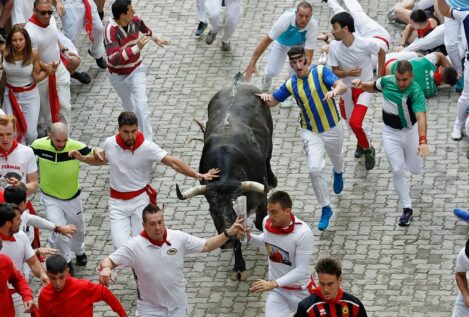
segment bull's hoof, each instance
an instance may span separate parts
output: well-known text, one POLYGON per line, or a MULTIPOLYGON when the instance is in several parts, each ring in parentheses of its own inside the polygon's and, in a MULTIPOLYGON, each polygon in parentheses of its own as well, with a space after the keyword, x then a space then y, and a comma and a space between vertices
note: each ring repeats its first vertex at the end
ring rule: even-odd
POLYGON ((228 275, 230 275, 230 279, 234 281, 246 281, 248 277, 248 275, 247 271, 243 271, 241 272, 237 271, 233 271, 228 275))

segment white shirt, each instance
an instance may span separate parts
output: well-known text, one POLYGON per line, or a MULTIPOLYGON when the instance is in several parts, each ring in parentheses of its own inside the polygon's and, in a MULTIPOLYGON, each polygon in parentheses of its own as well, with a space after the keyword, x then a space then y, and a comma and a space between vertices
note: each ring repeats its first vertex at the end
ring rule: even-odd
POLYGON ((135 271, 138 281, 138 288, 141 299, 137 303, 137 311, 139 306, 151 306, 155 309, 166 309, 171 311, 187 302, 185 290, 186 281, 183 274, 184 264, 184 257, 189 254, 198 253, 202 252, 206 242, 206 240, 188 234, 181 231, 167 229, 167 239, 171 245, 164 244, 160 247, 154 245, 145 238, 139 235, 131 239, 109 256, 113 263, 122 267, 130 267, 135 271))
POLYGON ((26 233, 30 241, 31 244, 34 239, 34 227, 41 229, 52 231, 55 229, 55 224, 41 217, 35 215, 31 215, 29 211, 25 210, 21 215, 21 230, 26 233))
MULTIPOLYGON (((466 273, 466 278, 468 282, 468 286, 469 284, 469 275, 468 277, 469 269, 469 259, 466 255, 465 252, 465 248, 462 248, 460 252, 458 254, 456 260, 456 272, 459 273, 466 273)), ((462 297, 462 295, 458 287, 458 297, 462 297)))
POLYGON ((122 149, 116 142, 116 136, 111 136, 106 139, 103 145, 103 148, 110 167, 110 187, 120 192, 129 192, 139 190, 148 185, 153 162, 160 162, 168 153, 151 141, 146 140, 133 153, 129 150, 122 149))
POLYGON ((28 237, 24 232, 20 230, 19 232, 14 234, 15 242, 9 241, 2 241, 3 245, 2 250, 1 248, 0 253, 8 255, 12 260, 17 269, 21 271, 23 270, 23 264, 32 257, 34 256, 34 252, 30 244, 30 241, 28 237))
POLYGON ((12 177, 17 179, 26 184, 26 176, 35 172, 37 172, 37 165, 33 150, 25 145, 19 144, 14 151, 8 155, 6 161, 4 156, 0 156, 0 179, 3 189, 11 185, 5 182, 6 178, 12 177))
POLYGON ((51 17, 49 26, 46 28, 41 27, 30 22, 26 22, 25 28, 28 32, 30 36, 32 43, 33 48, 36 48, 39 52, 41 62, 48 64, 52 62, 60 62, 60 50, 58 42, 58 31, 55 19, 51 17))
MULTIPOLYGON (((284 12, 271 28, 268 34, 270 39, 275 40, 284 32, 291 26, 296 26, 296 10, 290 10, 285 12, 284 12)), ((318 30, 318 24, 315 18, 312 16, 310 20, 304 29, 300 29, 300 32, 306 32, 306 39, 304 47, 305 49, 314 50, 316 46, 318 30)))
POLYGON ((269 267, 269 279, 277 282, 280 287, 287 286, 293 287, 298 286, 305 288, 310 280, 310 274, 308 270, 308 266, 313 253, 313 248, 314 236, 310 226, 296 217, 295 222, 301 224, 295 224, 294 232, 287 234, 275 234, 270 232, 265 229, 266 222, 269 216, 266 216, 263 221, 264 232, 258 236, 252 235, 249 243, 258 246, 265 246, 267 251, 269 267))
POLYGON ((377 55, 381 48, 372 40, 354 35, 354 41, 350 47, 345 46, 342 41, 334 41, 330 43, 328 64, 333 67, 338 67, 342 70, 348 71, 356 67, 360 67, 362 69, 361 76, 357 77, 348 77, 342 78, 343 81, 348 87, 353 79, 360 79, 363 81, 371 81, 373 78, 373 71, 371 59, 372 55, 377 55))
POLYGON ((31 17, 33 13, 34 4, 34 0, 15 0, 13 1, 13 5, 12 14, 11 12, 12 25, 19 24, 25 24, 31 17))

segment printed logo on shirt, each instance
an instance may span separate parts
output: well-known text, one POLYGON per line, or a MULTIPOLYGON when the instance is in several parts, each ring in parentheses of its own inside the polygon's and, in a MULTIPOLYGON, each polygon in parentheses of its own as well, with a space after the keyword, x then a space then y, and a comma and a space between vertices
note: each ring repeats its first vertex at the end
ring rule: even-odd
POLYGON ((320 316, 327 315, 327 313, 325 309, 324 308, 320 308, 319 311, 320 316))
POLYGON ((348 315, 349 311, 349 310, 347 306, 343 306, 342 309, 342 314, 344 315, 348 315))
POLYGON ((292 267, 292 263, 288 252, 274 245, 267 243, 266 244, 267 253, 269 257, 269 258, 272 262, 281 263, 285 264, 292 267))
POLYGON ((170 255, 175 255, 177 253, 177 249, 175 248, 170 248, 169 250, 168 248, 167 254, 170 255))

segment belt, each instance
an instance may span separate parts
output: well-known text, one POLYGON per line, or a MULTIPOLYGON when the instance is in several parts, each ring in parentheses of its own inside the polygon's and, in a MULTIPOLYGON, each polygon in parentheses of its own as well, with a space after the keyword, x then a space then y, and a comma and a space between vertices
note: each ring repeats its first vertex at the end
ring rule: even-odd
POLYGON ((17 87, 13 86, 8 83, 6 83, 6 87, 13 91, 15 93, 19 93, 33 90, 36 86, 36 83, 33 82, 26 86, 21 87, 17 87))
POLYGON ((146 192, 150 199, 150 203, 155 204, 156 206, 157 191, 149 184, 148 184, 144 187, 136 191, 126 192, 120 192, 116 190, 111 187, 110 190, 110 197, 115 199, 124 200, 129 200, 134 198, 140 195, 145 192, 146 192))
POLYGON ((381 40, 386 44, 388 49, 390 48, 390 44, 388 40, 386 38, 379 36, 375 36, 373 37, 381 40))
POLYGON ((389 59, 388 61, 386 61, 382 70, 382 75, 385 76, 386 74, 386 70, 389 65, 394 62, 398 60, 397 58, 393 58, 389 59))

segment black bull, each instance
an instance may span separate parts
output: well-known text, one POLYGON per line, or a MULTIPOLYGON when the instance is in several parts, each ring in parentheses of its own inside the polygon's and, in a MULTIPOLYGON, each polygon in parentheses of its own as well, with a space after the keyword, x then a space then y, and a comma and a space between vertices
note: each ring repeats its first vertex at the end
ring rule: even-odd
MULTIPOLYGON (((236 216, 233 206, 233 201, 241 195, 247 196, 247 211, 249 215, 256 212, 255 225, 261 231, 262 221, 266 215, 267 193, 270 188, 276 187, 276 178, 271 169, 270 162, 272 151, 272 138, 273 126, 271 114, 268 107, 255 93, 260 93, 259 89, 251 85, 236 82, 232 87, 219 91, 211 100, 208 107, 208 119, 204 135, 204 145, 199 167, 199 173, 205 173, 212 168, 217 168, 221 170, 219 178, 209 182, 201 180, 201 185, 188 190, 181 194, 177 187, 179 199, 186 199, 199 194, 204 194, 208 202, 211 215, 218 233, 221 233, 235 222, 236 216)), ((245 263, 242 255, 240 240, 230 239, 223 248, 234 247, 235 262, 233 271, 241 277, 240 273, 246 270, 245 263)))

